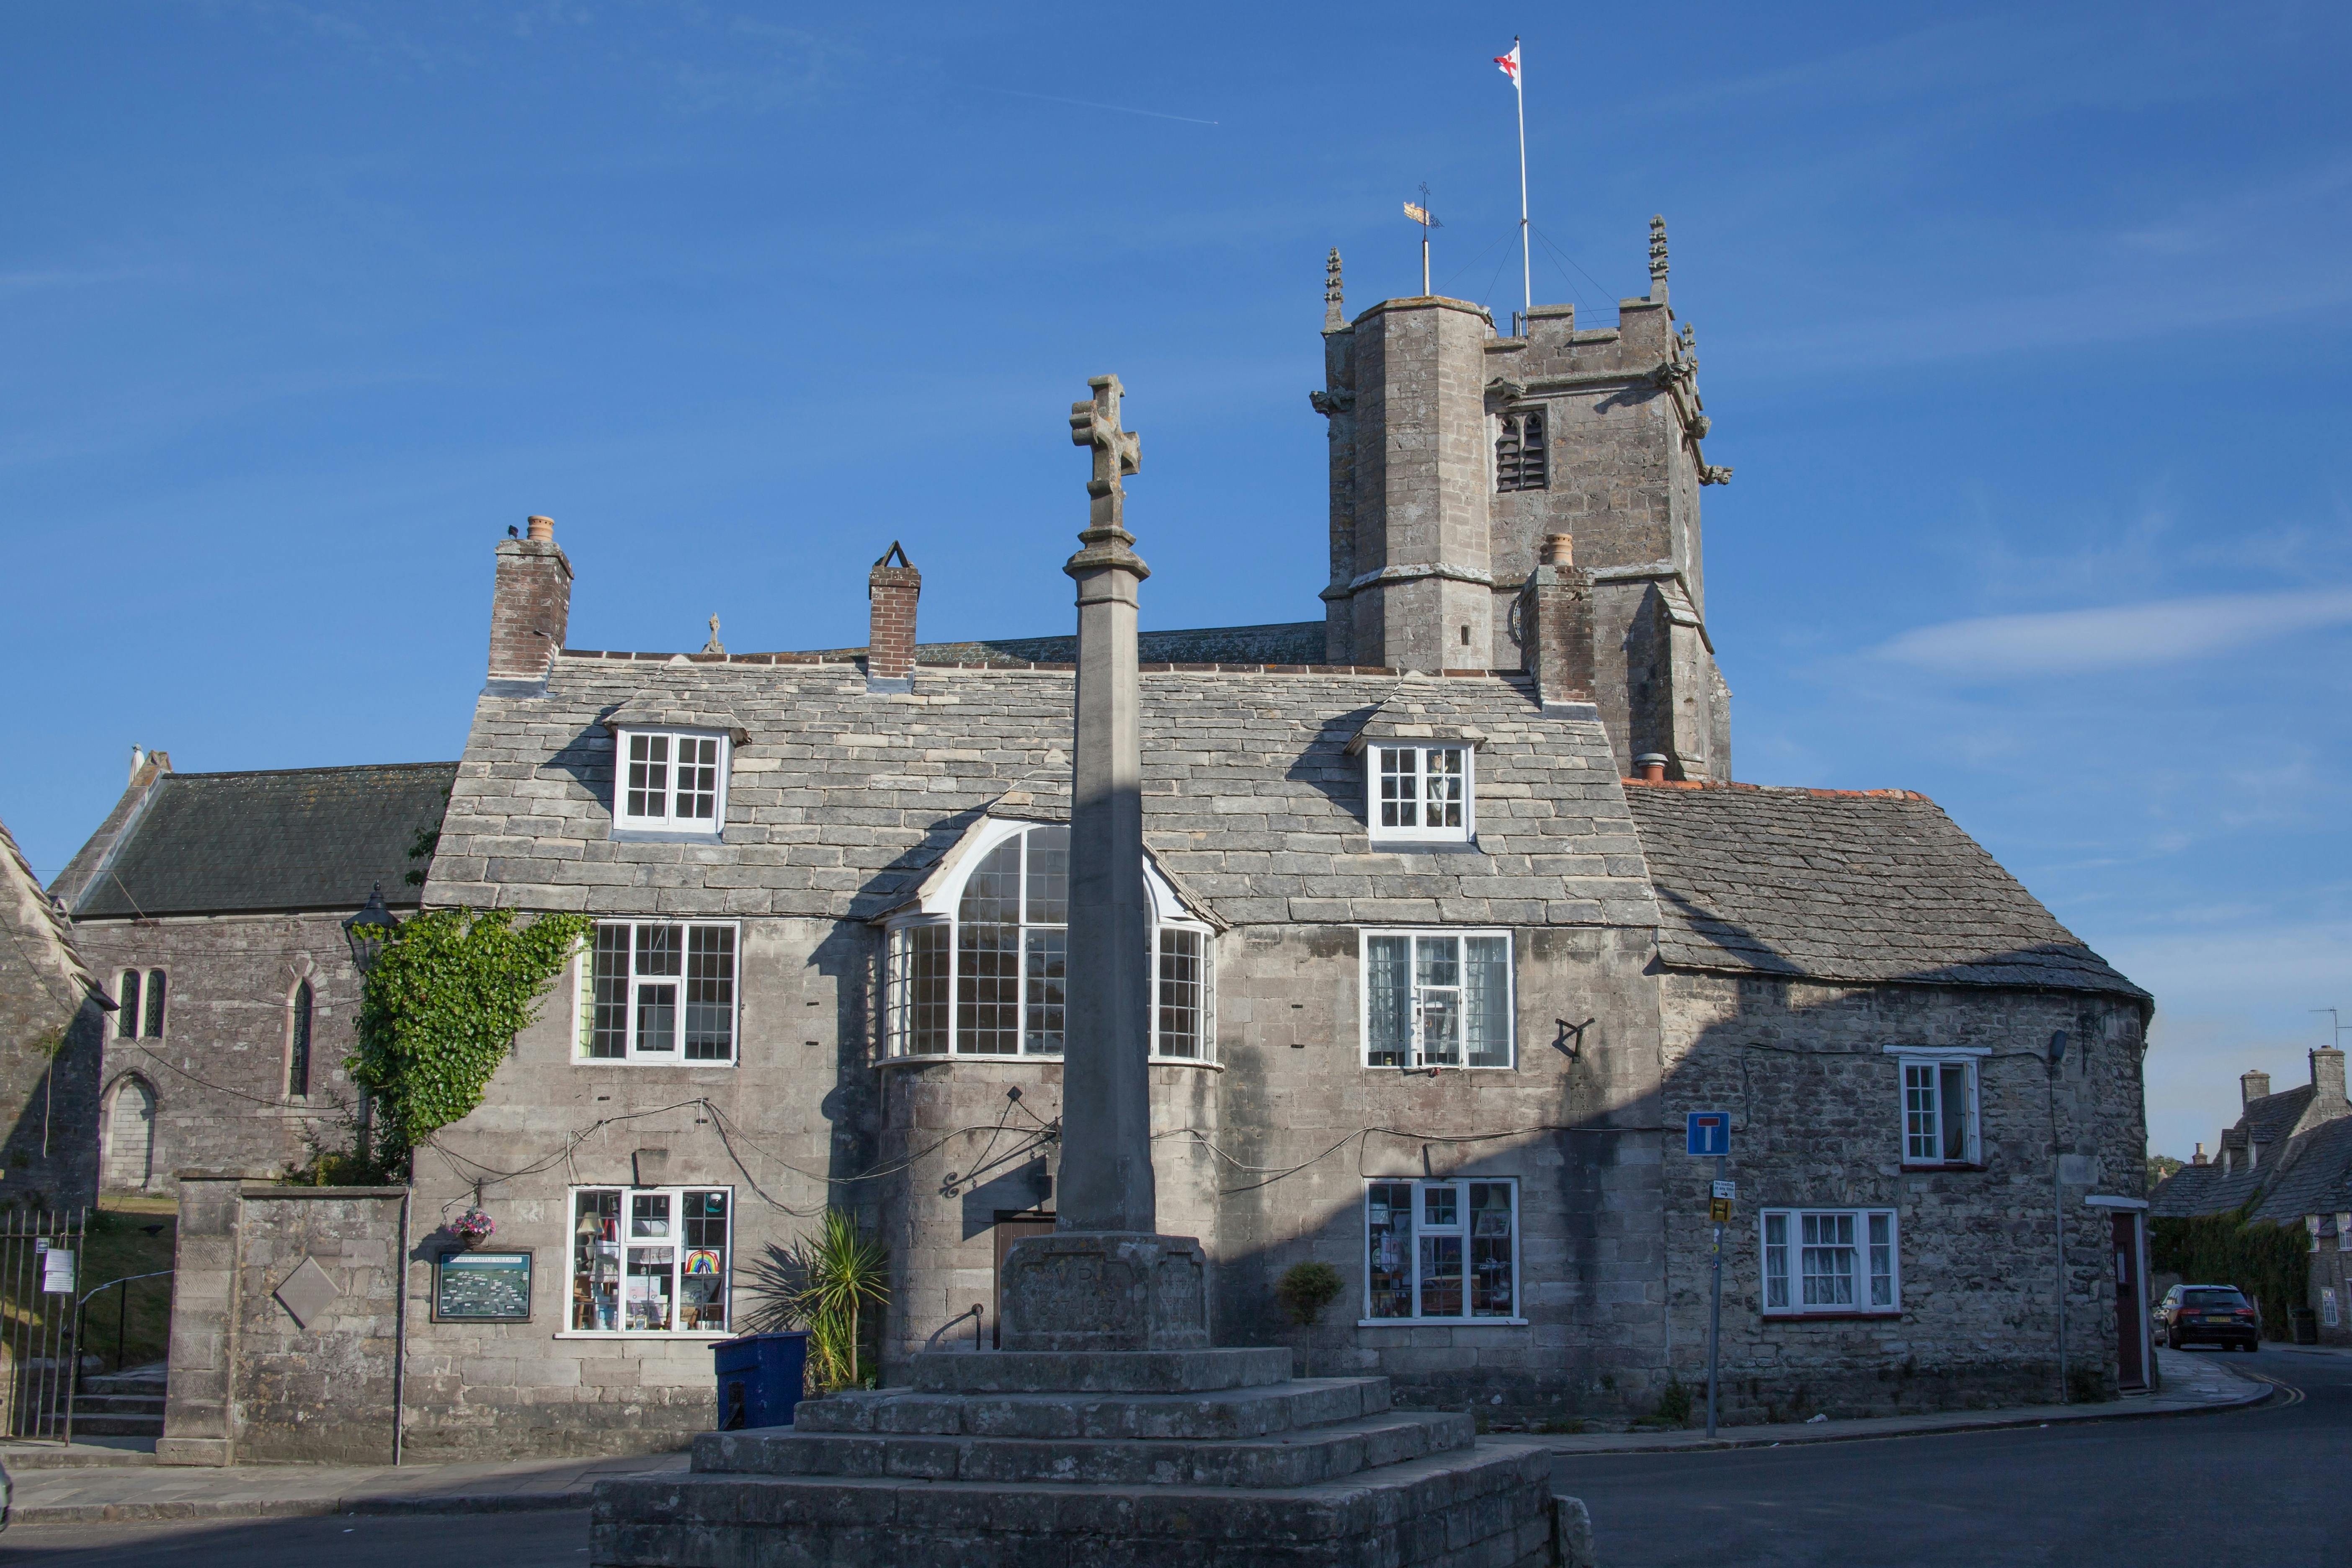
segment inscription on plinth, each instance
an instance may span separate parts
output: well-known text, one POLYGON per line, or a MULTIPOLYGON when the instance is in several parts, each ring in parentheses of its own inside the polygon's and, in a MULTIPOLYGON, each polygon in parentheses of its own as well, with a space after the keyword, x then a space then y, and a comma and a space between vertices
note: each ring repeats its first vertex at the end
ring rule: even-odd
POLYGON ((1128 1352, 1206 1349, 1210 1345, 1204 1253, 1194 1238, 1118 1232, 1070 1232, 1024 1238, 1008 1248, 1003 1267, 1001 1327, 1002 1349, 1026 1352, 1128 1352))

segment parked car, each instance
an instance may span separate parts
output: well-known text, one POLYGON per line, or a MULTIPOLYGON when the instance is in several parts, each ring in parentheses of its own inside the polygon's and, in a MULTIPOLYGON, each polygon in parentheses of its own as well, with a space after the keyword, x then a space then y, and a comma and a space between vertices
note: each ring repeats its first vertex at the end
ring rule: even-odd
POLYGON ((2156 1308, 2156 1320, 2168 1346, 2178 1351, 2191 1342, 2212 1342, 2226 1348, 2239 1346, 2251 1352, 2260 1348, 2260 1331, 2256 1313, 2251 1302, 2235 1287, 2192 1284, 2173 1285, 2156 1308))

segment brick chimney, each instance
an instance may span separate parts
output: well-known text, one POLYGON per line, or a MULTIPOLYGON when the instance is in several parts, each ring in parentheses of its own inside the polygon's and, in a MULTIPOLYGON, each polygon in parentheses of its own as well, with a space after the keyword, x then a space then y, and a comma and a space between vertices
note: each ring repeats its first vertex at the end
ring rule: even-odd
POLYGON ((896 540, 869 573, 869 634, 866 672, 868 692, 911 692, 915 659, 917 609, 922 576, 906 555, 900 543, 896 540))
POLYGON ((2306 1124, 2347 1114, 2346 1058, 2342 1050, 2322 1047, 2310 1052, 2310 1080, 2315 1089, 2314 1105, 2306 1124))
POLYGON ((2201 1142, 2198 1142, 2195 1146, 2193 1157, 2191 1162, 2192 1165, 2201 1167, 2209 1164, 2209 1160, 2201 1142))
POLYGON ((572 572, 567 557, 555 542, 552 519, 535 515, 527 519, 528 537, 510 537, 498 544, 488 670, 491 681, 543 681, 565 640, 572 572))
POLYGON ((1547 535, 1538 548, 1538 562, 1528 577, 1518 603, 1522 671, 1534 677, 1540 702, 1548 709, 1566 703, 1592 701, 1594 658, 1591 572, 1574 566, 1572 536, 1561 532, 1547 535))
POLYGON ((2272 1093, 2270 1075, 2257 1070, 2242 1074, 2242 1108, 2249 1106, 2257 1100, 2268 1097, 2272 1093))

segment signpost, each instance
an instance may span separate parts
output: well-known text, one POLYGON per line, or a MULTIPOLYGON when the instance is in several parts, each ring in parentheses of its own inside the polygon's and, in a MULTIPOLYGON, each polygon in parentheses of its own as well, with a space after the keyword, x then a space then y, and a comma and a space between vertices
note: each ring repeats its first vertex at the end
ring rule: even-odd
POLYGON ((1730 1116, 1727 1111, 1689 1111, 1686 1116, 1686 1152, 1693 1157, 1711 1157, 1717 1160, 1717 1176, 1710 1188, 1709 1219, 1713 1228, 1711 1295, 1706 1398, 1706 1436, 1712 1439, 1717 1433, 1723 1240, 1724 1227, 1731 1219, 1738 1184, 1723 1175, 1730 1152, 1730 1116))

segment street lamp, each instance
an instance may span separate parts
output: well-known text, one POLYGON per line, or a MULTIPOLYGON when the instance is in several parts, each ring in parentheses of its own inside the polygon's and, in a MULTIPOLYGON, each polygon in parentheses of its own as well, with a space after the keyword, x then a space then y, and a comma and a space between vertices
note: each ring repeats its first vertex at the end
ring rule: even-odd
POLYGON ((374 884, 366 905, 358 912, 341 922, 347 940, 352 963, 363 979, 370 973, 399 923, 383 904, 380 881, 374 884))

